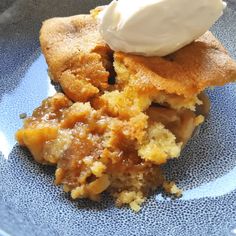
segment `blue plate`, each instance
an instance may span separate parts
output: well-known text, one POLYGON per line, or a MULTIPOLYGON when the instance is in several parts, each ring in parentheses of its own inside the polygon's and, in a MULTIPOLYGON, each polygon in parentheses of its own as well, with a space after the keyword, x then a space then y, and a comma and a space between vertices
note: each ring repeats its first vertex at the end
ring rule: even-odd
MULTIPOLYGON (((87 200, 71 201, 67 194, 53 184, 53 168, 39 165, 34 161, 27 150, 19 147, 14 140, 14 132, 23 125, 18 115, 24 113, 31 114, 32 110, 40 104, 42 100, 55 92, 47 76, 47 66, 39 48, 38 35, 42 20, 55 16, 67 16, 75 14, 86 13, 93 7, 107 3, 109 1, 79 0, 43 0, 39 1, 31 0, 0 0, 0 7, 0 170, 0 236, 69 235, 130 235, 181 236, 217 236, 236 235, 236 84, 208 91, 212 104, 210 116, 198 135, 189 143, 180 159, 170 162, 165 168, 170 179, 175 179, 180 187, 184 188, 184 194, 182 198, 177 200, 164 199, 159 193, 150 197, 139 213, 134 213, 128 208, 117 209, 110 198, 105 196, 100 205, 87 200)), ((212 29, 218 38, 222 41, 233 57, 236 57, 236 1, 230 1, 224 15, 212 29)))

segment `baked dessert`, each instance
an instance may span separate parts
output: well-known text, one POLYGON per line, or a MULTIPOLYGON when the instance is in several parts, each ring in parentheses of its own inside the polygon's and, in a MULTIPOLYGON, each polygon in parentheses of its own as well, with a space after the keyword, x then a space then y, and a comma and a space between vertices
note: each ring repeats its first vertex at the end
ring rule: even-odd
POLYGON ((191 137, 196 127, 204 121, 204 115, 209 106, 207 99, 202 93, 207 87, 220 86, 236 80, 236 64, 230 57, 218 40, 209 31, 197 40, 176 52, 165 57, 149 57, 139 56, 117 52, 113 52, 103 40, 98 30, 98 22, 96 18, 98 8, 89 15, 82 15, 63 18, 55 18, 45 21, 42 27, 40 37, 41 46, 47 62, 51 79, 60 84, 64 93, 59 93, 43 101, 42 105, 34 111, 31 117, 25 119, 23 128, 16 132, 16 138, 19 144, 28 148, 37 162, 56 166, 56 184, 62 184, 65 192, 71 192, 72 199, 87 198, 98 201, 102 192, 107 191, 113 196, 117 205, 129 204, 133 210, 138 211, 142 203, 149 193, 160 187, 173 194, 180 196, 181 192, 173 182, 166 182, 160 167, 170 159, 179 157, 182 149, 191 137), (199 108, 204 108, 205 112, 199 113, 199 108))

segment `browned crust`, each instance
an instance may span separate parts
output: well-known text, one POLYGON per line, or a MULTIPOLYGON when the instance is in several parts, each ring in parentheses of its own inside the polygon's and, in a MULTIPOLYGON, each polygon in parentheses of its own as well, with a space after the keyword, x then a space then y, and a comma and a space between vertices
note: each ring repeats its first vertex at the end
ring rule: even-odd
MULTIPOLYGON (((111 65, 111 56, 112 52, 100 36, 96 19, 89 15, 80 15, 64 18, 55 18, 45 21, 41 30, 40 39, 42 50, 46 58, 51 73, 55 81, 59 81, 64 87, 65 92, 72 100, 79 101, 85 101, 98 93, 100 89, 105 89, 109 75, 107 71, 111 65), (73 87, 74 76, 74 72, 77 68, 84 67, 79 63, 74 63, 76 57, 86 57, 84 61, 95 60, 94 62, 88 63, 97 69, 90 68, 84 71, 76 80, 86 78, 84 85, 86 91, 84 97, 82 93, 81 99, 74 93, 78 88, 82 89, 83 83, 78 84, 73 87), (68 87, 72 87, 71 91, 67 92, 68 87), (98 86, 101 79, 102 88, 98 86), (65 80, 63 79, 65 74, 68 75, 65 80)), ((133 74, 137 75, 137 81, 136 85, 147 91, 154 90, 163 90, 168 93, 173 93, 187 97, 195 95, 199 93, 209 86, 220 86, 236 80, 236 64, 231 58, 218 40, 209 31, 196 41, 174 53, 166 57, 146 57, 127 54, 119 52, 114 54, 115 60, 118 60, 125 64, 133 74)))
POLYGON ((220 86, 236 80, 236 63, 233 61, 219 41, 215 38, 211 32, 206 32, 204 35, 194 42, 178 51, 166 57, 148 57, 138 56, 122 53, 115 53, 115 60, 119 60, 128 68, 131 73, 135 74, 138 79, 136 84, 144 89, 149 90, 154 87, 158 90, 163 90, 169 93, 174 93, 188 97, 199 93, 209 86, 220 86))
POLYGON ((44 22, 40 32, 40 41, 42 50, 47 62, 52 79, 60 83, 66 95, 74 101, 86 101, 95 95, 101 90, 107 88, 108 84, 109 70, 110 63, 109 63, 111 51, 102 39, 97 29, 98 28, 97 21, 89 15, 78 15, 80 16, 75 16, 63 18, 53 18, 44 22))

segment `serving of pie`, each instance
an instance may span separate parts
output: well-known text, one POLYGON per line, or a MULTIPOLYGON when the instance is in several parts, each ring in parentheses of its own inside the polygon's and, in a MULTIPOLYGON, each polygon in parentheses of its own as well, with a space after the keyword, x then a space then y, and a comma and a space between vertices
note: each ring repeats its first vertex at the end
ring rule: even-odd
POLYGON ((209 101, 203 93, 206 88, 225 85, 236 80, 236 65, 222 45, 210 32, 206 32, 203 36, 176 52, 164 57, 146 57, 112 51, 102 38, 98 30, 99 24, 96 17, 100 8, 92 11, 90 15, 81 15, 63 18, 53 18, 44 22, 40 34, 41 47, 47 62, 51 79, 61 86, 63 93, 58 93, 42 102, 42 105, 33 112, 32 116, 25 119, 23 128, 17 131, 16 138, 19 144, 28 148, 36 161, 43 164, 56 166, 55 183, 63 185, 64 191, 70 192, 73 199, 86 198, 96 201, 100 199, 102 192, 107 191, 114 197, 117 206, 127 204, 137 212, 148 195, 159 187, 172 194, 180 196, 182 191, 172 182, 167 182, 160 167, 170 159, 178 158, 182 150, 193 134, 195 129, 203 122, 209 109, 209 101))

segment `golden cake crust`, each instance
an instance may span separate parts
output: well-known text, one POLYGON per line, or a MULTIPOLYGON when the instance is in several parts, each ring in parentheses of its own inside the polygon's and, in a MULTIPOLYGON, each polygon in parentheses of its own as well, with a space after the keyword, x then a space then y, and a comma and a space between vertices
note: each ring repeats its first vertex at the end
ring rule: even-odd
MULTIPOLYGON (((85 101, 99 92, 99 90, 107 88, 107 83, 111 66, 111 51, 99 34, 98 23, 96 19, 90 15, 79 15, 65 18, 55 18, 45 21, 41 30, 40 39, 42 49, 47 61, 51 73, 55 81, 59 81, 68 97, 75 101, 85 101), (75 78, 81 71, 73 73, 76 69, 84 66, 80 64, 86 63, 86 69, 82 70, 82 74, 79 80, 84 81, 82 84, 75 78), (84 99, 75 95, 75 91, 81 90, 84 86, 84 99), (85 80, 81 80, 82 77, 88 78, 85 80), (97 84, 103 84, 103 86, 97 86, 97 84), (79 57, 78 61, 73 59, 79 57), (76 81, 74 86, 72 81, 76 81), (76 61, 77 63, 71 62, 76 61)), ((149 91, 154 89, 159 91, 163 90, 167 93, 181 95, 188 97, 198 94, 207 87, 212 86, 219 86, 236 80, 236 64, 230 57, 219 41, 215 38, 211 32, 206 32, 203 36, 189 45, 166 57, 148 57, 131 55, 119 52, 114 54, 114 58, 124 64, 132 73, 136 74, 139 79, 135 85, 140 87, 140 89, 149 91)))
POLYGON ((97 29, 98 27, 97 22, 91 15, 80 15, 76 16, 61 18, 53 18, 44 22, 40 32, 40 41, 42 50, 48 64, 51 77, 53 80, 60 83, 66 95, 74 101, 86 101, 95 95, 101 90, 106 89, 108 85, 109 69, 112 66, 110 61, 113 61, 108 57, 111 57, 111 51, 102 39, 97 29))
POLYGON ((75 56, 79 54, 95 52, 100 48, 108 49, 105 43, 102 39, 97 29, 98 27, 97 23, 95 19, 89 15, 79 15, 75 16, 60 18, 54 18, 44 21, 40 33, 40 41, 42 50, 50 67, 50 70, 53 74, 55 81, 59 78, 61 73, 67 69, 70 65, 70 60, 75 56))
POLYGON ((149 91, 154 88, 158 91, 163 90, 167 93, 172 94, 183 95, 186 97, 190 97, 201 92, 206 88, 212 86, 220 86, 236 80, 236 64, 230 57, 227 52, 218 40, 214 37, 212 33, 208 31, 204 35, 194 42, 174 53, 166 57, 148 57, 132 55, 119 52, 114 54, 115 59, 124 64, 132 74, 136 75, 138 79, 134 85, 136 85, 145 90, 149 91))

